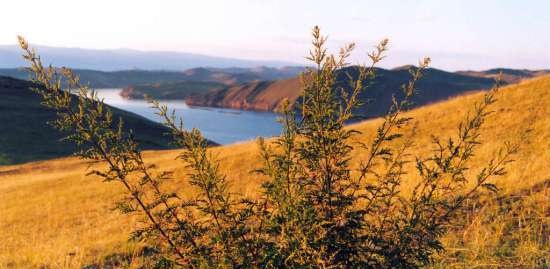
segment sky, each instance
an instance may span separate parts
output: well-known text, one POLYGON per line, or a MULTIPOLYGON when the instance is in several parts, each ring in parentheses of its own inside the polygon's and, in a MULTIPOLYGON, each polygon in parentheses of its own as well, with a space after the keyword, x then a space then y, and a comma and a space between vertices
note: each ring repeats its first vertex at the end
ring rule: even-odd
POLYGON ((450 70, 476 70, 499 67, 539 69, 550 68, 550 1, 546 0, 410 0, 362 1, 336 0, 217 0, 93 0, 2 0, 0 22, 0 44, 14 44, 18 35, 23 35, 33 44, 53 46, 104 49, 128 48, 149 51, 179 51, 246 59, 279 60, 300 64, 307 64, 304 58, 310 48, 310 29, 317 24, 329 38, 329 48, 334 52, 345 43, 356 42, 358 47, 351 60, 352 64, 367 62, 366 54, 381 39, 390 38, 390 49, 382 67, 392 67, 416 63, 425 56, 430 56, 434 67, 450 70))

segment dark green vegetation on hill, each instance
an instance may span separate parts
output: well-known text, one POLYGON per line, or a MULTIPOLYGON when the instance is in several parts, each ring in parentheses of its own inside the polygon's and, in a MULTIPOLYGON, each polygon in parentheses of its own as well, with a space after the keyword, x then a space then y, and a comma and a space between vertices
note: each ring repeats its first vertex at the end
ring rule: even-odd
MULTIPOLYGON (((55 112, 46 108, 40 104, 40 97, 28 88, 33 85, 29 82, 6 77, 0 77, 0 165, 11 164, 71 155, 75 149, 74 145, 59 140, 65 136, 45 123, 56 118, 55 112)), ((168 149, 168 139, 162 134, 167 130, 162 126, 135 114, 112 108, 115 117, 123 119, 127 128, 135 130, 136 136, 144 149, 168 149)))

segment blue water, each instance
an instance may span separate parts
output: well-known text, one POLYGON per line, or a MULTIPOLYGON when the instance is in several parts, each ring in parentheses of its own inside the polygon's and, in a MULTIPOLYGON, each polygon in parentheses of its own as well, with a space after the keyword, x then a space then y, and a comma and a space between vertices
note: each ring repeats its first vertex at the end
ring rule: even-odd
MULTIPOLYGON (((171 109, 175 109, 177 116, 183 118, 185 129, 198 128, 203 134, 207 138, 219 144, 227 144, 254 139, 259 136, 266 137, 271 137, 280 134, 281 128, 280 124, 276 121, 278 116, 276 113, 246 111, 231 109, 196 107, 189 107, 182 101, 168 101, 162 103, 166 105, 171 109)), ((129 100, 122 98, 119 94, 122 89, 99 89, 97 92, 99 97, 104 99, 105 103, 124 110, 132 112, 154 121, 161 122, 160 118, 145 100, 129 100)))

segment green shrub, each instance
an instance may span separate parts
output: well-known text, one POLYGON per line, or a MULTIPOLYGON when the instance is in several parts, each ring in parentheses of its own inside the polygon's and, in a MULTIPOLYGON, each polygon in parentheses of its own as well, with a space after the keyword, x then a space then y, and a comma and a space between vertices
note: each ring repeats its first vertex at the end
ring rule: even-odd
POLYGON ((433 139, 434 151, 430 157, 411 156, 408 150, 414 142, 414 128, 406 128, 412 119, 402 116, 416 90, 415 84, 430 61, 424 59, 419 66, 410 70, 412 80, 402 87, 404 99, 395 98, 377 131, 374 141, 353 143, 352 139, 357 132, 344 126, 352 118, 354 109, 362 105, 358 97, 376 75, 374 66, 384 58, 389 41, 383 40, 370 55, 371 66, 361 66, 358 78, 349 80, 350 92, 336 86, 334 72, 345 67, 355 44, 346 45, 337 55, 327 54, 325 40, 316 26, 313 30, 313 48, 308 59, 316 65, 302 75, 303 93, 300 103, 284 105, 283 134, 272 141, 259 140, 264 165, 254 173, 267 178, 257 198, 251 199, 230 192, 225 176, 218 170, 218 161, 209 154, 207 141, 197 129, 187 131, 168 108, 155 101, 150 101, 172 132, 174 142, 182 148, 181 159, 189 172, 187 180, 199 195, 194 198, 182 198, 164 184, 173 174, 146 163, 132 134, 123 132, 123 122, 114 119, 108 108, 68 69, 46 68, 24 39, 19 39, 35 79, 43 87, 34 89, 43 97, 43 104, 58 111, 58 119, 52 124, 59 129, 72 132, 67 139, 77 144, 81 150, 77 154, 82 158, 106 163, 108 168, 91 172, 107 181, 118 181, 125 187, 127 197, 116 204, 123 213, 140 212, 148 223, 132 233, 134 239, 147 241, 156 246, 162 255, 156 264, 158 268, 180 267, 190 268, 415 268, 429 264, 434 254, 443 251, 442 238, 466 201, 477 199, 483 190, 497 191, 490 179, 501 174, 518 146, 506 143, 474 178, 468 178, 468 164, 479 144, 480 129, 494 100, 496 88, 488 92, 459 126, 456 139, 433 139), (402 182, 414 176, 405 173, 405 166, 412 162, 416 166, 418 182, 409 195, 401 192, 402 182), (366 156, 357 170, 350 166, 350 152, 355 149, 364 151, 366 156), (70 91, 62 90, 63 79, 70 85, 70 91), (75 102, 70 92, 78 96, 75 102))

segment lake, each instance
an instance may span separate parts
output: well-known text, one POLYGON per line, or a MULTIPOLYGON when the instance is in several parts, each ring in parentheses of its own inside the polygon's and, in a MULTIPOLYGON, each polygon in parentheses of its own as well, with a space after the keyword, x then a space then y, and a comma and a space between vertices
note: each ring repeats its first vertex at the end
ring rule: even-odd
MULTIPOLYGON (((281 131, 281 125, 276 121, 279 116, 278 114, 269 112, 259 112, 220 108, 200 107, 192 107, 188 106, 182 101, 164 101, 160 103, 167 105, 170 110, 174 109, 177 116, 183 118, 185 128, 189 129, 194 128, 198 128, 206 138, 220 144, 227 144, 254 139, 259 136, 268 137, 279 135, 281 131)), ((161 122, 161 119, 145 100, 130 100, 123 98, 119 95, 121 89, 97 89, 97 93, 100 98, 103 98, 105 103, 123 110, 129 111, 154 121, 161 122)))

